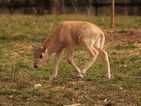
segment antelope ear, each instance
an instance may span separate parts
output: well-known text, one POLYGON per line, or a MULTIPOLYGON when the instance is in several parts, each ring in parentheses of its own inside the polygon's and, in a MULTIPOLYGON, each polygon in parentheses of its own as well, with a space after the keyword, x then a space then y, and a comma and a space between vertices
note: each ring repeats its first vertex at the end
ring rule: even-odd
POLYGON ((45 52, 47 52, 48 51, 46 47, 47 46, 43 46, 44 53, 45 52))
POLYGON ((37 48, 31 41, 30 43, 34 49, 37 48))

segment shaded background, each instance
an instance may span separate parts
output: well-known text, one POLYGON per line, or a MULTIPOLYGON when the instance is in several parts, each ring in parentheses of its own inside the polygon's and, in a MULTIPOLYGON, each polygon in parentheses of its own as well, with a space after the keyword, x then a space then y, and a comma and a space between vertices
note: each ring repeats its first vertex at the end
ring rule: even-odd
MULTIPOLYGON (((110 15, 111 7, 111 0, 0 0, 0 14, 34 14, 38 15, 51 14, 57 14, 55 15, 63 14, 67 14, 78 13, 90 15, 110 15)), ((118 15, 141 15, 141 0, 115 0, 115 14, 118 15)))

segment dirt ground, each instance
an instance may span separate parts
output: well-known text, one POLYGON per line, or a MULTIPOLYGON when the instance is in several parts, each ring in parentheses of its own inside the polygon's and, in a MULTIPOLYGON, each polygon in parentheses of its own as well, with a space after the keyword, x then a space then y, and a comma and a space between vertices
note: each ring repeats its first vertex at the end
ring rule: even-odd
MULTIPOLYGON (((112 43, 112 45, 117 44, 135 44, 139 46, 141 46, 141 30, 126 30, 120 31, 122 30, 118 31, 104 30, 103 31, 105 35, 105 40, 106 38, 105 42, 105 46, 110 46, 112 43)), ((25 46, 20 50, 25 51, 31 51, 33 50, 31 46, 25 46)))
POLYGON ((122 30, 118 31, 112 31, 104 30, 104 31, 106 38, 106 44, 113 44, 117 43, 124 44, 137 44, 141 43, 141 30, 126 30, 120 31, 122 30))

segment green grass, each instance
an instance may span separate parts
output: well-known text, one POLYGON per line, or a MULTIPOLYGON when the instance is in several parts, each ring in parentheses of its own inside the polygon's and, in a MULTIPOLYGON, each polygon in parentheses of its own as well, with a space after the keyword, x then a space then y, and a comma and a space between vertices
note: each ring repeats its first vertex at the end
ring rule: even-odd
POLYGON ((133 49, 138 48, 138 47, 132 44, 127 45, 123 45, 117 44, 117 45, 112 47, 113 49, 120 50, 132 50, 133 49))
MULTIPOLYGON (((13 15, 1 15, 0 22, 0 82, 0 106, 17 106, 21 105, 26 106, 59 106, 68 105, 72 104, 79 103, 83 106, 124 106, 128 105, 133 106, 137 106, 141 105, 140 101, 141 99, 140 93, 141 75, 141 70, 140 65, 141 63, 140 46, 134 44, 126 45, 119 44, 111 45, 106 46, 105 48, 109 55, 110 63, 111 67, 112 79, 110 80, 105 79, 105 69, 102 61, 99 57, 94 64, 88 71, 84 77, 84 78, 79 80, 75 78, 76 74, 73 69, 66 60, 66 52, 63 56, 59 67, 59 71, 58 76, 55 80, 51 81, 48 80, 51 75, 53 68, 53 63, 54 55, 49 59, 45 65, 38 69, 33 69, 33 59, 32 48, 28 42, 32 42, 38 45, 45 40, 46 36, 52 32, 56 25, 63 21, 70 20, 77 20, 88 21, 94 23, 101 28, 106 30, 110 30, 110 17, 104 16, 88 16, 82 15, 76 14, 78 15, 66 15, 54 16, 50 15, 44 16, 13 15), (42 86, 38 88, 33 87, 36 84, 42 84, 42 86)), ((137 17, 123 16, 115 16, 115 28, 111 30, 120 30, 141 29, 141 18, 136 16, 137 17)), ((89 55, 80 47, 76 47, 74 54, 74 59, 77 65, 82 69, 87 60, 89 55)))

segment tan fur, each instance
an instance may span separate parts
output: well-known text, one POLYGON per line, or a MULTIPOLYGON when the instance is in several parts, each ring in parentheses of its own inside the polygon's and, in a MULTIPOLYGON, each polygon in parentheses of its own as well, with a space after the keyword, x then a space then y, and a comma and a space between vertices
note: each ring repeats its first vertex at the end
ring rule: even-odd
POLYGON ((66 48, 67 54, 67 59, 68 61, 72 66, 78 74, 78 77, 83 77, 83 75, 87 70, 93 63, 94 63, 99 53, 102 58, 105 64, 106 70, 106 76, 107 78, 111 78, 109 60, 107 54, 107 52, 102 49, 105 41, 105 37, 104 34, 100 28, 99 28, 95 25, 87 22, 75 21, 65 21, 67 22, 63 22, 57 26, 53 32, 44 42, 41 46, 37 47, 32 44, 32 45, 34 48, 34 53, 35 61, 34 65, 36 68, 40 66, 54 53, 56 53, 56 55, 54 61, 54 70, 52 75, 50 79, 56 78, 58 69, 58 67, 62 53, 64 48, 66 48), (88 61, 82 70, 80 70, 74 62, 73 59, 73 49, 75 45, 79 45, 84 47, 88 52, 90 55, 90 57, 88 61))

